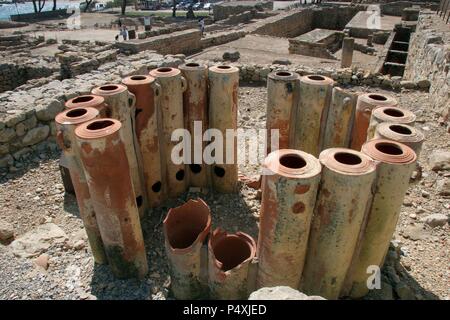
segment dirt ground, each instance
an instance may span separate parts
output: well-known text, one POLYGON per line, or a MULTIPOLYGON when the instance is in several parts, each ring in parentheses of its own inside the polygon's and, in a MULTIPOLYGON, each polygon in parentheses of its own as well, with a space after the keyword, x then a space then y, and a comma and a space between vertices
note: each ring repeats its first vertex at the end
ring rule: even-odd
MULTIPOLYGON (((172 299, 169 290, 170 282, 162 232, 162 221, 169 207, 180 205, 189 198, 202 197, 212 209, 213 227, 220 226, 229 231, 244 231, 257 238, 260 203, 260 196, 258 192, 245 186, 236 195, 224 195, 211 192, 204 194, 191 192, 149 213, 142 222, 149 267, 149 274, 143 281, 114 279, 108 267, 94 264, 79 215, 75 199, 72 195, 64 193, 58 167, 58 152, 40 152, 27 164, 7 179, 0 180, 0 218, 14 225, 16 238, 44 223, 53 222, 65 231, 69 239, 65 244, 55 245, 48 249, 49 267, 47 271, 34 266, 32 259, 16 258, 7 247, 0 245, 0 299, 172 299), (82 239, 84 246, 74 246, 82 239)), ((448 225, 433 229, 420 223, 420 218, 431 213, 449 213, 450 201, 437 193, 435 183, 444 174, 431 171, 427 162, 427 156, 435 149, 449 149, 450 143, 443 128, 438 124, 436 115, 429 108, 427 93, 412 91, 394 94, 402 106, 415 112, 418 118, 416 126, 424 131, 427 137, 419 162, 422 169, 422 178, 412 183, 406 196, 394 238, 401 242, 403 255, 400 262, 407 272, 407 282, 415 290, 417 299, 446 299, 450 298, 449 285, 450 234, 448 225), (421 240, 414 240, 407 236, 407 228, 416 224, 420 227, 421 240)), ((266 88, 259 86, 242 85, 239 94, 239 128, 265 128, 266 88)), ((251 175, 258 172, 258 165, 245 165, 240 167, 241 172, 251 175)), ((367 92, 368 88, 351 88, 367 92)))

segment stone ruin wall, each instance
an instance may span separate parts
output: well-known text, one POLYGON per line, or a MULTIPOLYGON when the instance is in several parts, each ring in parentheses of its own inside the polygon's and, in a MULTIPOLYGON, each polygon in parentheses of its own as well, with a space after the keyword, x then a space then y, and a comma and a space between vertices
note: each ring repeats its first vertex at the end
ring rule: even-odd
POLYGON ((421 12, 416 30, 411 39, 407 62, 404 75, 404 79, 414 81, 421 79, 428 79, 430 83, 430 97, 433 108, 443 117, 444 121, 449 120, 450 98, 450 32, 449 25, 444 23, 434 12, 430 11, 421 12))

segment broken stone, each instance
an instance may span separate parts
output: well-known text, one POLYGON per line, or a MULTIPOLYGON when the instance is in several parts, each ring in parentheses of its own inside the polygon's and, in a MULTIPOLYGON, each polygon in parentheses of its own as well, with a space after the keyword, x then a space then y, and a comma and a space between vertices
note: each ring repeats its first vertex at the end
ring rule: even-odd
POLYGON ((48 137, 50 130, 49 126, 45 125, 29 130, 22 140, 22 145, 27 146, 33 145, 39 142, 44 140, 48 137))
POLYGON ((26 233, 12 242, 10 246, 15 256, 26 258, 35 257, 44 252, 48 250, 52 245, 60 243, 64 243, 67 239, 67 235, 61 228, 56 225, 52 223, 48 223, 39 226, 36 228, 26 233))
POLYGON ((41 254, 33 261, 35 265, 45 270, 47 270, 49 266, 49 256, 46 254, 41 254))
POLYGON ((240 54, 239 51, 235 50, 233 51, 225 51, 223 54, 222 58, 225 60, 232 61, 236 61, 240 58, 240 54))
POLYGON ((276 59, 271 63, 274 64, 285 65, 289 65, 293 63, 288 59, 284 58, 279 58, 281 59, 276 59))
POLYGON ((421 225, 411 225, 413 226, 408 226, 403 233, 404 238, 408 238, 414 241, 421 240, 428 238, 428 233, 423 228, 421 225))
POLYGON ((261 288, 256 291, 252 292, 249 297, 249 300, 327 300, 322 297, 318 296, 308 296, 305 294, 298 291, 287 286, 278 286, 274 287, 267 287, 261 288))
POLYGON ((448 221, 448 216, 444 214, 432 214, 422 219, 421 221, 426 223, 428 225, 433 228, 438 227, 444 226, 448 221))
POLYGON ((436 185, 439 195, 446 196, 450 196, 450 179, 448 178, 443 178, 445 179, 438 180, 436 184, 436 185))
POLYGON ((428 162, 430 166, 433 171, 448 170, 450 170, 450 151, 438 150, 434 150, 430 155, 428 159, 428 162))
POLYGON ((10 240, 14 237, 14 229, 13 225, 5 221, 1 220, 0 221, 0 242, 6 242, 10 240))

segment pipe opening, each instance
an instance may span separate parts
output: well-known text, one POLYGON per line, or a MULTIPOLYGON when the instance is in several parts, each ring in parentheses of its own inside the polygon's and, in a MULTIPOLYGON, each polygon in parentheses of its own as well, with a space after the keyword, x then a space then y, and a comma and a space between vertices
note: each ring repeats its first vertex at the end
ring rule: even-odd
POLYGON ((81 97, 77 97, 72 100, 72 103, 83 103, 88 102, 94 99, 94 97, 92 96, 79 96, 81 97))
POLYGON ((106 86, 102 86, 101 85, 100 90, 106 91, 110 91, 117 90, 119 87, 116 85, 104 85, 106 86))
POLYGON ((251 251, 249 246, 247 242, 239 237, 234 236, 230 236, 223 239, 216 244, 213 249, 215 257, 218 261, 222 263, 221 270, 226 271, 230 270, 237 266, 243 262, 251 256, 251 251))
POLYGON ((221 178, 225 176, 225 169, 217 166, 214 166, 214 172, 216 176, 221 177, 221 178))
POLYGON ((197 164, 190 164, 189 166, 191 171, 196 174, 201 172, 202 168, 201 165, 197 164))
POLYGON ((163 184, 159 181, 158 181, 151 186, 152 191, 156 193, 161 191, 162 185, 163 184))
POLYGON ((393 155, 399 155, 403 154, 403 152, 401 148, 395 144, 391 143, 376 143, 375 146, 376 149, 381 152, 386 154, 393 155))
POLYGON ((369 97, 374 100, 382 101, 386 101, 388 99, 384 96, 379 94, 370 94, 369 97))
POLYGON ((285 71, 280 71, 275 73, 277 74, 275 75, 284 77, 291 76, 292 76, 292 73, 285 71))
POLYGON ((143 198, 142 196, 138 196, 137 198, 136 196, 136 203, 138 208, 140 208, 142 206, 143 202, 143 198))
POLYGON ((179 249, 187 248, 192 245, 199 236, 207 227, 208 223, 209 211, 205 210, 207 208, 196 206, 195 207, 189 206, 188 207, 175 209, 172 216, 167 222, 166 228, 168 240, 172 248, 179 249))
POLYGON ((397 133, 405 135, 411 135, 412 133, 412 131, 408 128, 404 126, 398 125, 391 125, 390 124, 389 129, 397 133))
POLYGON ((172 68, 166 67, 160 67, 162 68, 158 68, 157 71, 160 72, 171 72, 172 70, 172 68))
POLYGON ((187 63, 186 66, 189 67, 199 67, 200 65, 200 64, 192 62, 193 63, 187 63))
POLYGON ((298 169, 302 168, 306 166, 306 162, 301 156, 294 154, 288 154, 280 157, 279 161, 281 165, 287 168, 292 169, 298 169))
POLYGON ((88 130, 98 130, 106 128, 110 126, 114 125, 114 122, 110 120, 97 120, 99 121, 95 121, 89 124, 87 127, 88 130))
POLYGON ((405 114, 401 111, 396 109, 392 109, 391 108, 387 109, 384 109, 383 112, 384 113, 387 115, 394 117, 403 117, 404 115, 405 114))
POLYGON ((307 76, 310 80, 321 81, 325 80, 325 77, 318 75, 309 75, 311 76, 307 76))
POLYGON ((176 174, 176 178, 178 181, 182 181, 183 180, 185 175, 185 171, 182 169, 180 169, 176 174))
POLYGON ((136 80, 138 81, 145 80, 148 78, 146 77, 141 75, 137 75, 135 76, 131 76, 131 80, 136 80))
POLYGON ((345 152, 339 152, 334 155, 335 160, 343 164, 350 165, 356 165, 361 163, 362 161, 362 159, 357 155, 351 153, 345 152))
POLYGON ((85 109, 74 109, 76 110, 71 110, 66 113, 66 116, 71 118, 80 117, 86 114, 87 112, 87 110, 85 109))
POLYGON ((217 66, 218 69, 222 69, 226 70, 227 69, 231 69, 231 67, 227 65, 221 65, 217 66))

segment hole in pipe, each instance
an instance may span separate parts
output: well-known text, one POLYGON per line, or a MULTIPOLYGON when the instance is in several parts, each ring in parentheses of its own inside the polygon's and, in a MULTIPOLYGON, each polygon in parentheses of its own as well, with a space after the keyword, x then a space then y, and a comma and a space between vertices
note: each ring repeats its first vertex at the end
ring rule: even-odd
POLYGON ((336 153, 334 156, 335 160, 339 162, 340 163, 348 165, 356 165, 361 163, 362 161, 362 159, 357 155, 351 153, 343 152, 339 152, 341 153, 336 153))
POLYGON ((403 117, 404 115, 405 114, 401 111, 396 109, 386 109, 382 112, 385 113, 387 115, 394 117, 403 117))
POLYGON ((131 76, 131 80, 134 80, 139 81, 147 79, 147 77, 141 75, 137 75, 135 76, 131 76))
POLYGON ((85 109, 74 109, 76 110, 71 110, 66 113, 66 116, 69 117, 73 118, 82 116, 86 114, 87 112, 87 110, 85 109))
POLYGON ((158 181, 151 186, 152 191, 156 193, 161 191, 162 185, 163 184, 159 181, 158 181))
POLYGON ((181 213, 178 208, 177 214, 169 219, 167 225, 167 232, 169 243, 173 248, 182 249, 186 248, 192 245, 199 235, 206 227, 208 222, 209 212, 202 208, 197 207, 195 208, 185 208, 181 213))
POLYGON ((288 154, 280 157, 279 161, 281 165, 287 168, 294 169, 299 169, 305 166, 306 166, 306 162, 303 158, 298 155, 294 154, 288 154))
POLYGON ((386 101, 388 99, 385 96, 377 94, 370 94, 369 97, 374 100, 382 101, 386 101))
POLYGON ((322 76, 318 75, 312 75, 307 77, 309 78, 309 79, 317 81, 322 81, 326 79, 322 76))
POLYGON ((251 251, 246 241, 240 238, 236 237, 227 237, 222 240, 215 245, 214 249, 214 254, 217 260, 222 263, 221 270, 226 271, 232 269, 240 264, 250 257, 251 251))
POLYGON ((214 166, 214 174, 219 177, 221 177, 221 178, 225 176, 225 169, 217 166, 214 166))
POLYGON ((184 179, 185 171, 182 169, 180 170, 176 173, 176 178, 178 181, 182 181, 184 179))
POLYGON ((280 71, 275 73, 277 74, 275 75, 284 77, 287 76, 291 76, 292 74, 292 73, 285 71, 280 71))
POLYGON ((172 68, 166 67, 160 67, 162 68, 158 68, 157 71, 160 72, 171 72, 172 70, 172 68))
POLYGON ((106 128, 113 125, 114 123, 113 121, 109 120, 101 120, 93 122, 87 126, 87 129, 92 130, 98 130, 106 128))
POLYGON ((408 128, 404 126, 398 125, 391 125, 389 126, 390 130, 391 130, 397 133, 405 135, 411 135, 412 133, 412 131, 408 128))
POLYGON ((81 103, 88 102, 94 99, 94 97, 92 96, 79 96, 81 97, 77 97, 72 100, 72 103, 81 103))
POLYGON ((375 148, 379 151, 386 154, 393 155, 399 155, 403 154, 403 151, 401 149, 401 148, 394 144, 390 143, 377 143, 376 145, 375 143, 375 148))
POLYGON ((136 196, 136 203, 138 208, 140 208, 142 206, 143 202, 143 198, 142 196, 138 196, 137 198, 136 196))
POLYGON ((201 172, 202 168, 201 165, 197 164, 191 164, 189 165, 191 172, 192 172, 196 174, 201 172))
POLYGON ((231 67, 227 65, 220 65, 216 68, 223 69, 231 69, 231 67))
POLYGON ((201 65, 197 63, 187 63, 186 66, 189 67, 198 67, 201 65))
POLYGON ((102 86, 101 85, 100 90, 106 91, 110 91, 117 90, 118 88, 118 86, 116 85, 104 85, 106 86, 102 86))

